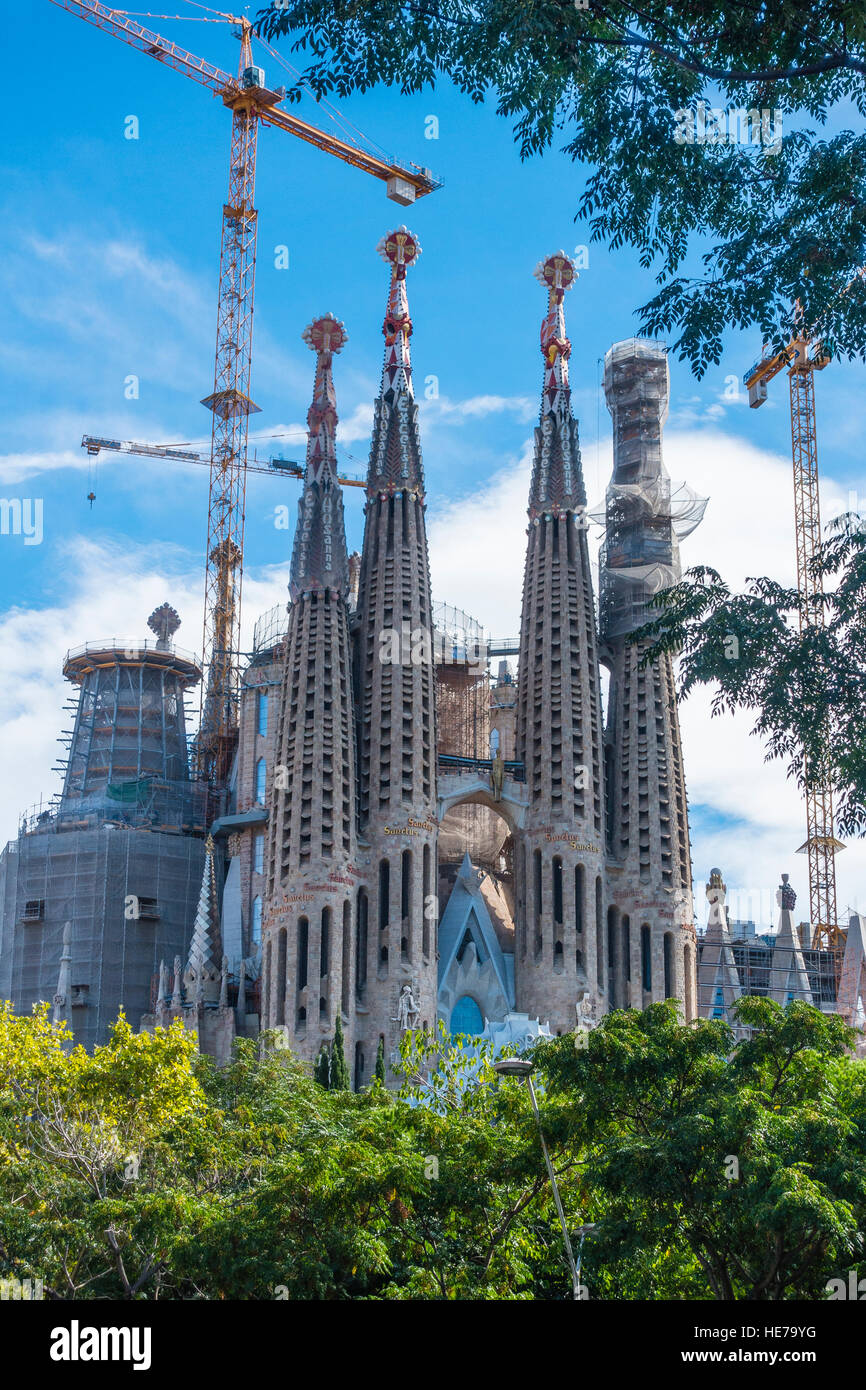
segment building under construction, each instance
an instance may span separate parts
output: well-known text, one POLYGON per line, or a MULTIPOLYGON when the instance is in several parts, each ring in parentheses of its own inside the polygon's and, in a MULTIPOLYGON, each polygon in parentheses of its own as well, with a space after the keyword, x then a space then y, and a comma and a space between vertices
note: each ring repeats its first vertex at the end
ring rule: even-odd
MULTIPOLYGON (((712 869, 705 891, 711 908, 706 929, 698 937, 698 1001, 700 1017, 727 1020, 741 1036, 749 1031, 735 1018, 736 1001, 745 996, 768 997, 783 1006, 796 999, 829 1013, 839 1013, 852 1027, 863 1028, 866 993, 866 919, 860 914, 850 914, 848 924, 838 932, 838 945, 830 949, 813 945, 813 929, 807 921, 795 924, 793 914, 797 897, 785 873, 776 895, 780 915, 775 929, 759 930, 754 922, 729 921, 726 904, 727 890, 720 870, 712 869)), ((857 1051, 866 1050, 866 1038, 857 1051)))
POLYGON ((121 1008, 133 1024, 151 1007, 151 985, 162 960, 185 954, 202 878, 205 788, 190 776, 184 694, 198 683, 202 672, 194 657, 173 646, 171 638, 179 623, 175 610, 164 604, 149 619, 156 640, 113 639, 91 642, 67 654, 63 673, 76 690, 73 726, 64 738, 68 754, 62 762, 63 788, 57 800, 23 816, 17 839, 8 844, 0 860, 0 998, 13 1000, 17 1012, 28 1012, 35 1002, 63 995, 60 1013, 71 1025, 75 1040, 88 1046, 104 1041, 121 1008), (68 989, 58 989, 65 934, 70 957, 68 989))
POLYGON ((549 298, 542 330, 544 379, 530 490, 520 639, 489 641, 476 618, 430 598, 418 416, 412 390, 406 270, 420 250, 405 227, 382 239, 390 276, 383 374, 370 453, 363 556, 347 554, 337 462, 333 358, 347 339, 330 314, 314 322, 303 337, 317 355, 303 495, 291 569, 290 601, 262 616, 239 669, 231 767, 218 790, 190 766, 185 695, 201 684, 201 665, 172 644, 178 616, 165 604, 149 620, 155 639, 94 641, 67 654, 63 670, 75 692, 58 800, 28 816, 0 860, 0 993, 22 1011, 47 998, 83 1044, 103 1042, 119 1010, 150 1028, 181 1016, 205 1038, 204 1011, 218 1012, 221 1057, 235 1034, 282 1027, 298 1055, 310 1062, 332 1036, 339 1007, 357 1086, 369 1081, 379 1041, 391 1068, 405 1028, 441 1020, 453 1031, 479 1033, 509 1017, 525 1037, 570 1030, 580 1017, 676 998, 686 1018, 726 1016, 743 992, 804 999, 857 1020, 865 986, 862 918, 848 925, 845 958, 810 948, 783 923, 774 941, 739 938, 723 921, 695 934, 685 776, 671 659, 646 663, 632 634, 646 618, 650 597, 680 576, 679 541, 702 518, 704 501, 668 478, 661 453, 669 375, 664 347, 638 338, 614 345, 605 359, 604 390, 613 421, 614 467, 603 510, 599 608, 593 594, 577 424, 571 405, 563 299, 573 274, 561 252, 538 267, 549 298), (611 675, 603 710, 601 667, 611 675))

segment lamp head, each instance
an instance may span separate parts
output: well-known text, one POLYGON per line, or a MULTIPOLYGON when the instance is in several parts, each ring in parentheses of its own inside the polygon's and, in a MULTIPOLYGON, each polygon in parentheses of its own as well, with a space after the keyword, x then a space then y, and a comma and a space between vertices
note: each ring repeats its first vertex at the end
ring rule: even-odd
POLYGON ((527 1059, 516 1057, 508 1057, 493 1063, 493 1069, 500 1075, 528 1078, 534 1070, 534 1063, 527 1059))

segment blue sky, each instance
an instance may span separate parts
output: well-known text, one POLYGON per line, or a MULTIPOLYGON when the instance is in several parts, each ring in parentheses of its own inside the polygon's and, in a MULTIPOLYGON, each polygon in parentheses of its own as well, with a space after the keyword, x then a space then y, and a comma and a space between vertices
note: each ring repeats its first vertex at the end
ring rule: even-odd
MULTIPOLYGON (((227 179, 229 116, 206 90, 43 0, 19 8, 23 32, 39 36, 34 77, 40 98, 7 105, 0 200, 0 493, 43 501, 43 543, 0 536, 0 637, 7 655, 2 733, 8 775, 0 809, 0 836, 14 835, 17 811, 57 785, 52 772, 64 693, 58 670, 66 647, 98 636, 139 634, 154 603, 170 596, 182 612, 181 646, 199 646, 207 474, 203 469, 104 456, 92 472, 78 446, 83 432, 154 441, 205 441, 210 419, 198 401, 211 390, 220 217, 227 179), (139 139, 124 139, 128 116, 137 116, 139 139), (129 376, 139 378, 139 399, 124 398, 129 376)), ((537 333, 546 302, 531 270, 547 253, 588 243, 588 229, 573 220, 585 173, 558 152, 521 164, 508 122, 444 86, 411 99, 381 90, 340 106, 379 145, 432 168, 446 186, 405 213, 387 200, 381 183, 275 130, 260 133, 257 197, 260 212, 253 380, 257 450, 300 458, 314 361, 299 335, 313 316, 329 310, 344 320, 350 339, 335 369, 345 468, 363 472, 378 372, 387 274, 374 249, 382 234, 404 219, 420 237, 424 255, 409 277, 416 387, 437 376, 440 398, 423 404, 434 595, 464 607, 499 636, 517 633, 528 447, 541 379, 537 333), (275 247, 289 248, 289 269, 275 268, 275 247), (425 140, 431 114, 438 119, 438 140, 425 140)), ((760 412, 725 396, 761 348, 755 337, 731 333, 721 363, 699 384, 674 360, 666 454, 669 470, 712 496, 705 523, 684 546, 684 561, 713 563, 735 582, 757 572, 792 578, 793 548, 787 383, 778 378, 760 412)), ((711 721, 699 697, 683 713, 697 884, 716 860, 743 887, 775 884, 784 868, 806 899, 799 803, 779 769, 764 770, 747 722, 711 721)), ((590 503, 600 500, 610 467, 609 418, 599 391, 600 359, 611 343, 635 332, 634 310, 653 293, 653 278, 630 252, 589 245, 589 261, 567 303, 572 378, 590 503)), ((819 440, 826 510, 866 494, 857 402, 862 396, 862 365, 835 364, 818 378, 819 440)), ((247 501, 245 608, 247 624, 284 594, 290 534, 274 525, 274 508, 297 500, 296 484, 251 477, 247 501)), ((238 45, 224 25, 142 20, 172 39, 234 72, 238 45)), ((866 862, 860 845, 840 859, 841 902, 854 902, 866 862)), ((346 493, 350 545, 361 544, 361 493, 346 493)), ((271 86, 287 79, 266 53, 261 59, 271 86)), ((313 102, 300 112, 324 124, 313 102)))

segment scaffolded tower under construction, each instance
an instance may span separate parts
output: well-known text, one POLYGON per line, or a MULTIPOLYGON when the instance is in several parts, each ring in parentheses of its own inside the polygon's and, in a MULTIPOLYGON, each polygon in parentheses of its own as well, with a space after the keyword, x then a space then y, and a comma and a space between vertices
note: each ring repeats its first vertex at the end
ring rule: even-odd
POLYGON ((69 732, 62 793, 56 803, 23 817, 18 839, 9 844, 0 859, 0 998, 11 999, 17 1012, 27 1013, 34 1003, 63 995, 63 1011, 77 1041, 89 1046, 104 1042, 121 1007, 133 1024, 150 1009, 152 981, 161 960, 185 955, 200 884, 204 857, 204 787, 189 776, 184 693, 202 678, 195 658, 175 648, 170 639, 180 622, 170 605, 163 605, 149 619, 156 641, 112 639, 90 643, 66 655, 64 674, 78 689, 73 729, 69 732), (70 989, 58 990, 62 959, 66 959, 70 989))

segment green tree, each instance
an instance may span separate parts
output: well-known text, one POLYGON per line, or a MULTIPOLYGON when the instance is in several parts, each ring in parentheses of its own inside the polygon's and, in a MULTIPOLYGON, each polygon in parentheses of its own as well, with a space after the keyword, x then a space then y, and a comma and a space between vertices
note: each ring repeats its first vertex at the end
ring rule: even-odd
POLYGON ((588 1282, 598 1281, 607 1296, 622 1297, 620 1279, 632 1277, 636 1260, 646 1270, 661 1258, 674 1258, 690 1296, 724 1300, 822 1298, 829 1276, 861 1258, 866 1176, 864 1065, 845 1054, 852 1036, 841 1020, 796 1001, 783 1010, 770 999, 739 1000, 736 1021, 752 1030, 750 1038, 732 1049, 732 1032, 722 1021, 680 1026, 673 1003, 608 1015, 579 1051, 568 1038, 556 1039, 543 1050, 551 1095, 564 1102, 560 1125, 585 1155, 587 1177, 600 1200, 601 1213, 587 1255, 588 1282))
POLYGON ((821 768, 834 791, 837 826, 843 837, 866 834, 866 534, 861 520, 852 514, 839 520, 817 555, 814 570, 828 588, 820 602, 823 621, 799 626, 800 594, 767 578, 750 579, 746 593, 734 594, 716 571, 702 566, 688 571, 681 582, 655 597, 656 616, 634 635, 647 643, 647 660, 664 650, 680 654, 680 693, 685 697, 697 686, 714 685, 713 716, 742 709, 755 715, 754 731, 766 743, 768 759, 784 758, 789 774, 803 784, 807 766, 821 768))
POLYGON ((331 1057, 327 1045, 323 1043, 314 1066, 314 1075, 319 1084, 326 1090, 330 1088, 331 1057))
POLYGON ((375 1066, 375 1078, 384 1085, 386 1080, 386 1073, 384 1047, 384 1042, 381 1037, 378 1043, 375 1066))
POLYGON ((522 156, 528 157, 557 141, 587 172, 576 215, 588 223, 591 239, 636 248, 643 266, 656 270, 659 292, 640 309, 640 332, 679 334, 674 345, 699 375, 720 357, 723 334, 731 327, 756 327, 767 342, 788 341, 795 300, 835 353, 862 356, 866 347, 866 293, 858 280, 851 294, 839 297, 866 259, 866 135, 856 126, 866 108, 866 12, 859 0, 837 0, 818 6, 771 0, 753 8, 734 0, 647 0, 638 7, 625 0, 589 0, 585 6, 554 0, 375 0, 291 0, 285 8, 264 7, 257 20, 263 35, 288 39, 309 61, 289 96, 361 93, 383 82, 410 94, 434 86, 443 74, 476 103, 495 94, 498 113, 511 119, 522 156), (723 117, 698 127, 699 103, 723 117), (743 140, 739 137, 748 111, 757 113, 743 140))
POLYGON ((337 1013, 334 1039, 331 1050, 330 1069, 330 1089, 340 1091, 350 1089, 350 1076, 345 1054, 344 1038, 341 1012, 338 1007, 337 1013))
MULTIPOLYGON (((401 1050, 402 1091, 326 1089, 272 1036, 237 1040, 231 1063, 218 1069, 178 1023, 151 1036, 134 1035, 121 1018, 106 1046, 88 1057, 63 1028, 52 1028, 44 1005, 27 1019, 0 1010, 0 1276, 43 1279, 48 1296, 64 1299, 566 1299, 571 1295, 559 1225, 525 1084, 493 1073, 489 1043, 468 1054, 444 1030, 406 1035, 401 1050)), ((751 1036, 736 1046, 725 1023, 679 1024, 673 1005, 608 1015, 579 1052, 571 1036, 538 1043, 534 1051, 541 1118, 569 1224, 596 1223, 586 1243, 583 1276, 593 1298, 822 1298, 828 1280, 861 1265, 866 1205, 866 1066, 845 1052, 851 1035, 841 1022, 799 1003, 782 1010, 767 1000, 744 1000, 738 1014, 751 1036)))

